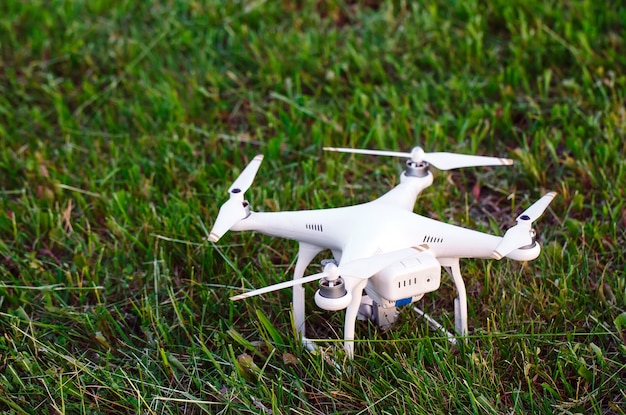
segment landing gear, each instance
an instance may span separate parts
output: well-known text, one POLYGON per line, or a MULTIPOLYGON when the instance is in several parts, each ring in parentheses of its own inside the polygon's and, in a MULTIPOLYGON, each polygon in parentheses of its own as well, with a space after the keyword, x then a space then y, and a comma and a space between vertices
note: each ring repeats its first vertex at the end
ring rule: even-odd
MULTIPOLYGON (((346 309, 344 331, 344 348, 351 358, 354 352, 354 334, 356 320, 371 320, 383 330, 390 328, 398 318, 398 312, 397 307, 382 307, 374 301, 367 295, 354 295, 346 309)), ((457 258, 440 259, 441 266, 450 274, 456 286, 457 296, 454 301, 455 320, 455 331, 458 336, 466 336, 468 332, 466 287, 461 275, 458 257, 457 258)), ((295 329, 305 346, 310 350, 314 350, 314 342, 306 338, 305 331, 305 306, 304 287, 296 284, 293 288, 293 314, 295 329)), ((316 255, 320 253, 323 249, 315 245, 300 243, 298 257, 294 272, 294 279, 302 278, 307 267, 316 255)), ((422 310, 415 308, 416 312, 427 320, 429 324, 433 329, 443 332, 452 344, 457 344, 457 339, 440 324, 422 310)), ((354 292, 361 293, 367 283, 365 279, 354 288, 354 292)))
POLYGON ((452 277, 456 287, 457 293, 457 297, 454 301, 455 317, 455 329, 457 334, 461 336, 467 336, 468 332, 468 324, 467 319, 468 319, 466 287, 460 271, 459 260, 458 258, 454 258, 450 259, 439 259, 442 266, 452 277))
MULTIPOLYGON (((442 266, 449 274, 452 278, 455 284, 457 292, 457 296, 454 300, 454 311, 455 331, 458 336, 466 336, 468 333, 466 288, 460 272, 459 260, 455 258, 453 259, 444 259, 440 260, 442 266)), ((398 317, 399 313, 397 307, 392 307, 384 308, 375 302, 369 296, 364 295, 361 302, 357 319, 362 320, 370 320, 383 330, 387 330, 394 324, 398 317)), ((413 310, 426 320, 431 328, 444 334, 453 345, 457 344, 456 336, 445 329, 442 325, 429 315, 415 306, 413 310)))
MULTIPOLYGON (((314 343, 305 337, 305 290, 303 285, 297 285, 292 288, 293 292, 293 315, 295 330, 305 346, 310 350, 314 350, 314 343)), ((298 255, 293 278, 296 279, 302 278, 307 267, 315 257, 318 254, 324 249, 307 243, 300 242, 298 255)))

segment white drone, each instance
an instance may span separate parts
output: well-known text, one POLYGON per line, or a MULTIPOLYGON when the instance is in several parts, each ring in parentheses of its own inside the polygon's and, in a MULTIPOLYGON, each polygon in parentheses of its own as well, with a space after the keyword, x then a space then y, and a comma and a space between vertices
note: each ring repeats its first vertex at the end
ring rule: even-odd
MULTIPOLYGON (((353 356, 356 318, 370 319, 383 328, 389 327, 397 317, 396 307, 417 302, 424 294, 439 289, 442 266, 452 276, 457 290, 455 301, 455 329, 460 336, 467 335, 467 302, 465 285, 459 267, 459 258, 501 259, 505 257, 520 261, 534 260, 541 251, 531 224, 541 216, 555 196, 555 192, 549 192, 516 218, 517 224, 500 237, 441 222, 412 213, 418 194, 434 182, 429 164, 443 170, 476 166, 512 165, 513 161, 508 159, 439 152, 426 153, 418 146, 411 153, 340 148, 323 148, 332 151, 408 158, 400 183, 384 195, 370 202, 353 206, 316 210, 273 212, 253 212, 243 193, 250 187, 263 159, 263 155, 256 155, 228 190, 231 198, 222 205, 209 237, 209 241, 216 242, 229 230, 239 231, 252 230, 276 237, 288 238, 300 242, 293 279, 235 296, 230 300, 238 300, 293 286, 293 316, 296 329, 306 345, 312 344, 305 336, 305 292, 302 284, 319 280, 319 288, 315 295, 315 303, 324 310, 345 310, 344 347, 349 357, 353 356), (327 249, 332 252, 334 259, 323 261, 323 272, 304 277, 304 271, 317 254, 327 249)), ((443 327, 427 316, 437 328, 443 327)))

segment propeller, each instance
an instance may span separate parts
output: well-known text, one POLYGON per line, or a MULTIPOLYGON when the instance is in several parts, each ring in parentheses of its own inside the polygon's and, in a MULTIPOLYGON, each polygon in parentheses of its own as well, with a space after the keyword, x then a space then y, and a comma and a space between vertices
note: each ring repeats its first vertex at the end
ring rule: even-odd
POLYGON ((441 170, 447 170, 465 167, 486 166, 513 165, 513 160, 504 158, 468 155, 445 152, 435 152, 427 153, 420 147, 416 147, 410 152, 403 152, 361 149, 324 147, 324 151, 330 151, 361 154, 398 157, 407 158, 416 163, 426 161, 441 170))
POLYGON ((360 279, 365 279, 369 278, 384 268, 392 264, 424 250, 422 247, 413 247, 404 249, 374 256, 354 260, 338 266, 331 262, 325 265, 323 272, 305 277, 287 281, 244 293, 229 298, 234 301, 278 290, 318 280, 325 278, 331 281, 336 279, 343 275, 360 279))
POLYGON ((249 216, 246 208, 248 204, 244 199, 244 193, 251 185, 263 159, 263 155, 257 155, 246 167, 232 184, 228 190, 230 197, 221 207, 208 239, 212 242, 217 242, 221 237, 226 232, 239 221, 249 216))
POLYGON ((534 244, 535 233, 532 227, 533 222, 537 220, 545 211, 556 195, 556 192, 549 192, 537 201, 516 218, 517 224, 511 228, 507 230, 501 241, 494 251, 493 254, 496 259, 500 259, 515 250, 527 246, 534 244))

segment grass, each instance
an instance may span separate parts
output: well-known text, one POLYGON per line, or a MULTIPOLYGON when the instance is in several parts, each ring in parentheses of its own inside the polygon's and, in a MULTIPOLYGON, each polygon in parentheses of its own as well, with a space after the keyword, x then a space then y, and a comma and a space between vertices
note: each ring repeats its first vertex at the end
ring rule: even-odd
MULTIPOLYGON (((7 413, 517 413, 626 413, 626 399, 626 205, 625 31, 626 11, 620 4, 589 1, 545 2, 340 2, 100 1, 52 2, 7 0, 0 5, 0 409, 7 413), (559 196, 537 226, 545 247, 540 257, 529 264, 468 260, 461 262, 470 301, 470 334, 467 344, 455 349, 406 308, 393 330, 383 333, 365 322, 357 325, 357 358, 346 361, 333 339, 340 338, 341 315, 323 312, 310 303, 309 330, 325 338, 341 367, 340 373, 321 355, 305 352, 291 329, 288 291, 233 305, 227 298, 237 286, 256 287, 290 277, 296 249, 294 243, 246 233, 230 233, 216 247, 204 241, 232 180, 255 154, 264 153, 265 161, 247 196, 257 210, 333 207, 370 200, 398 182, 401 164, 394 160, 321 153, 324 145, 408 150, 417 143, 429 151, 452 151, 513 157, 517 163, 508 169, 472 169, 436 174, 435 183, 418 200, 415 212, 501 235, 521 210, 548 189, 558 191, 559 196)), ((450 326, 454 287, 448 282, 419 304, 450 326)))

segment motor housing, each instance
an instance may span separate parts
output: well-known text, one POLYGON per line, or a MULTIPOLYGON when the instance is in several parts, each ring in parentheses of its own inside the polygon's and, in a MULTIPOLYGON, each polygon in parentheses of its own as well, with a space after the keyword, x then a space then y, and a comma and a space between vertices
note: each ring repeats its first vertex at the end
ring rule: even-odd
POLYGON ((329 283, 329 281, 325 281, 324 279, 320 280, 320 287, 316 292, 314 298, 316 305, 322 309, 332 311, 336 311, 344 309, 350 304, 352 297, 351 292, 346 291, 343 280, 340 278, 329 283))

